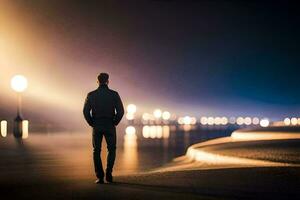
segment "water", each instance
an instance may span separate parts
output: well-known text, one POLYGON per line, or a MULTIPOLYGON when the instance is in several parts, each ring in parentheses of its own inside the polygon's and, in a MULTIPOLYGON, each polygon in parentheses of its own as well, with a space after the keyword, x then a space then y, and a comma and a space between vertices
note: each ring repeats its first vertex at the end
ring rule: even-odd
MULTIPOLYGON (((0 179, 5 180, 17 179, 21 177, 25 179, 44 178, 52 178, 56 179, 61 178, 80 178, 82 179, 94 177, 92 158, 92 148, 91 131, 74 133, 65 132, 49 133, 29 133, 29 138, 22 140, 16 140, 10 134, 5 138, 0 138, 0 179)), ((214 128, 210 128, 201 129, 196 127, 156 126, 137 126, 133 127, 119 127, 117 130, 117 157, 114 170, 115 175, 123 175, 150 170, 164 165, 176 157, 184 155, 188 147, 193 144, 209 139, 228 135, 232 132, 232 128, 224 128, 218 129, 214 128)), ((102 152, 103 164, 106 165, 106 146, 103 139, 102 152)))

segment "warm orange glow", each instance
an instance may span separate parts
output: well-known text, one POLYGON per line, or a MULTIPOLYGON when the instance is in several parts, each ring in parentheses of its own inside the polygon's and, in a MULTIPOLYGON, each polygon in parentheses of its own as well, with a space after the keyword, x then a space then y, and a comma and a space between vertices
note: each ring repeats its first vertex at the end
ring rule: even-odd
POLYGON ((134 171, 138 166, 138 161, 137 142, 137 138, 135 128, 132 126, 130 126, 126 128, 126 131, 124 137, 124 166, 128 166, 126 167, 134 171))
POLYGON ((243 131, 244 132, 238 131, 234 131, 231 136, 234 140, 248 140, 246 141, 255 140, 269 140, 288 139, 300 139, 300 133, 281 132, 276 132, 260 131, 250 132, 252 131, 247 132, 243 131))
POLYGON ((168 126, 163 126, 163 138, 169 138, 170 132, 170 127, 168 126))
POLYGON ((222 155, 213 153, 210 153, 205 151, 200 148, 196 148, 196 146, 193 146, 189 147, 187 152, 186 154, 189 159, 195 161, 213 164, 222 164, 220 165, 228 164, 247 165, 256 165, 254 166, 261 165, 280 165, 280 164, 267 161, 256 160, 252 159, 242 158, 227 156, 222 155))
POLYGON ((187 132, 191 130, 192 130, 192 126, 189 124, 184 124, 183 126, 183 130, 187 132))

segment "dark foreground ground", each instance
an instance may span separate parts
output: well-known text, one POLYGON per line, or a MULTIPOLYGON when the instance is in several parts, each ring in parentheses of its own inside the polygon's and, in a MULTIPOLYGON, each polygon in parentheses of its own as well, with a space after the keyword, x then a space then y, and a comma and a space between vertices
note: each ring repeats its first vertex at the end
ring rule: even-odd
MULTIPOLYGON (((48 138, 43 137, 21 142, 9 139, 0 143, 0 191, 1 199, 130 199, 238 199, 300 199, 300 169, 298 165, 298 157, 300 145, 299 140, 288 140, 283 143, 279 141, 266 143, 261 141, 236 143, 232 144, 211 145, 203 148, 207 152, 229 156, 240 157, 251 159, 265 159, 281 163, 277 166, 256 166, 244 164, 215 164, 207 162, 194 162, 184 158, 169 165, 155 170, 148 170, 141 172, 123 172, 116 170, 114 184, 97 185, 93 183, 94 179, 91 163, 91 149, 85 150, 81 148, 79 144, 74 141, 71 142, 73 147, 66 147, 59 143, 55 143, 48 138), (286 165, 282 166, 282 161, 287 161, 286 165), (36 144, 44 143, 42 147, 36 144), (281 155, 280 159, 272 159, 277 157, 281 155), (171 166, 177 166, 176 170, 171 166)), ((140 161, 133 159, 133 163, 140 161)))
POLYGON ((300 186, 299 182, 300 174, 300 169, 296 167, 261 167, 259 168, 236 168, 183 171, 156 173, 152 173, 140 175, 119 176, 115 178, 116 183, 112 184, 96 185, 90 179, 66 180, 52 180, 46 179, 24 180, 20 179, 19 181, 11 183, 6 182, 1 184, 1 196, 7 199, 13 199, 17 198, 24 199, 94 199, 98 198, 105 199, 197 199, 300 199, 300 186))

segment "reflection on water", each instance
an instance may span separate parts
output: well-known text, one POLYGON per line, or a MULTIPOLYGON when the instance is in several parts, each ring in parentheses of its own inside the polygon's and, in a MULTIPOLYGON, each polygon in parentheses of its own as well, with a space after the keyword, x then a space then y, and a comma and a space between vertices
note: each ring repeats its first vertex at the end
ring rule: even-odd
POLYGON ((1 135, 2 137, 6 137, 7 135, 7 121, 6 120, 2 120, 0 124, 1 128, 1 135))
POLYGON ((124 141, 123 145, 124 149, 123 156, 123 166, 125 166, 130 169, 130 170, 135 171, 138 169, 138 157, 137 142, 136 129, 132 126, 130 126, 125 129, 124 141))
MULTIPOLYGON (((27 139, 22 141, 22 145, 26 152, 27 157, 17 156, 16 151, 20 153, 24 151, 17 146, 11 133, 5 138, 0 138, 0 164, 12 162, 13 168, 7 168, 12 172, 6 174, 11 174, 22 173, 25 167, 28 173, 34 173, 38 175, 45 173, 47 177, 51 176, 64 178, 68 177, 75 178, 94 178, 92 158, 92 151, 91 130, 79 133, 57 132, 59 133, 30 133, 28 138, 28 130, 24 135, 27 139)), ((193 144, 212 138, 231 135, 232 130, 228 129, 202 129, 193 125, 189 126, 174 126, 176 125, 164 126, 153 125, 149 126, 133 126, 123 127, 121 126, 117 128, 117 156, 114 171, 115 175, 131 173, 148 170, 161 166, 169 162, 174 158, 185 154, 188 147, 193 144)), ((106 147, 105 140, 103 140, 101 156, 103 161, 103 166, 106 166, 106 147)), ((0 172, 0 178, 4 174, 0 172)), ((24 127, 29 124, 24 123, 24 127)))
POLYGON ((163 139, 169 138, 170 132, 170 127, 168 126, 143 126, 142 133, 143 137, 146 138, 152 138, 152 139, 156 138, 160 139, 161 138, 165 138, 163 139))
POLYGON ((27 120, 23 120, 22 123, 22 139, 24 139, 28 138, 29 134, 29 121, 27 120))

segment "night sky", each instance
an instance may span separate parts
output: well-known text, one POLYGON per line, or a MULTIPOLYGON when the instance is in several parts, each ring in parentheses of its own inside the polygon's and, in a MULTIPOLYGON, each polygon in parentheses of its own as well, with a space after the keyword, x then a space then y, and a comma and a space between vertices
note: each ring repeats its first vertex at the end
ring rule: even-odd
POLYGON ((24 73, 32 84, 39 83, 39 90, 33 87, 29 88, 27 95, 28 112, 48 114, 52 114, 65 109, 67 114, 74 112, 81 116, 82 104, 86 93, 96 87, 96 75, 103 71, 109 72, 111 76, 111 88, 118 90, 125 103, 134 103, 146 111, 159 107, 169 110, 174 113, 192 115, 231 115, 279 117, 297 115, 300 110, 299 78, 300 50, 299 28, 300 16, 296 5, 288 1, 252 1, 247 3, 243 1, 103 1, 80 1, 34 1, 0 1, 0 23, 1 61, 0 69, 1 87, 5 92, 1 93, 2 114, 8 111, 2 107, 9 107, 7 98, 15 98, 9 91, 9 79, 13 74, 24 73), (48 100, 54 95, 72 102, 63 104, 55 100, 48 100), (58 109, 45 112, 45 107, 58 109))

